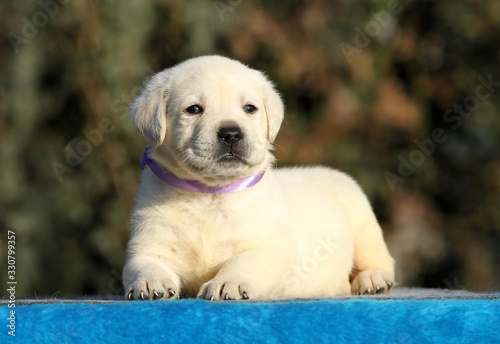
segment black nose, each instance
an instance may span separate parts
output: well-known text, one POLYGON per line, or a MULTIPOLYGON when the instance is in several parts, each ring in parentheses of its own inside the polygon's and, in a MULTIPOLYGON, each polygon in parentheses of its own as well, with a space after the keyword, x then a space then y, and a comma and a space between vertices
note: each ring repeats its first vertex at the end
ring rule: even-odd
POLYGON ((229 145, 234 145, 236 144, 243 138, 243 134, 239 126, 231 126, 229 127, 221 127, 218 133, 218 137, 225 143, 229 145))

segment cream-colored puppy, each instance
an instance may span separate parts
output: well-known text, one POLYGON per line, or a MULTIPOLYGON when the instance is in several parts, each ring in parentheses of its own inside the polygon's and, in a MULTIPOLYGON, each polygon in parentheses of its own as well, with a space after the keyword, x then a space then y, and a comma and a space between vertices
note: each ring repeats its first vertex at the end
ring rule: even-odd
POLYGON ((127 299, 174 299, 181 295, 212 300, 335 296, 341 294, 371 294, 388 292, 394 284, 394 264, 384 242, 382 233, 368 201, 357 183, 341 172, 324 167, 273 169, 272 145, 284 116, 283 104, 272 85, 263 74, 231 59, 218 56, 205 56, 188 60, 153 76, 131 107, 131 118, 138 131, 150 141, 151 147, 143 158, 143 164, 147 164, 136 198, 131 220, 132 230, 123 276, 127 299))

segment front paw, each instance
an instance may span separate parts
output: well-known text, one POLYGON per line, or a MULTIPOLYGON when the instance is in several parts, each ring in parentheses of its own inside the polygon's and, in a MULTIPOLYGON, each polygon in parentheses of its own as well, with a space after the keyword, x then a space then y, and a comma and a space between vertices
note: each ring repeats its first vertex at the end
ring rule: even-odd
POLYGON ((386 294, 391 290, 395 283, 392 275, 382 270, 374 269, 369 269, 371 270, 366 270, 359 273, 357 275, 354 279, 351 284, 351 290, 352 294, 356 295, 377 294, 386 294))
POLYGON ((203 284, 197 296, 200 298, 213 301, 218 300, 244 300, 255 297, 254 291, 252 286, 248 283, 238 279, 218 280, 214 278, 210 281, 203 284))
POLYGON ((126 290, 126 295, 125 295, 128 300, 170 300, 179 298, 180 291, 170 279, 153 279, 155 278, 145 279, 137 278, 126 290))

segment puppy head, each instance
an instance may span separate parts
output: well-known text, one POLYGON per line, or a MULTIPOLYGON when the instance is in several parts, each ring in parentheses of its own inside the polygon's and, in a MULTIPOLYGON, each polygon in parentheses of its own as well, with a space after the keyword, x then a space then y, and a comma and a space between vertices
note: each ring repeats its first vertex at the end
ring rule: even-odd
POLYGON ((191 59, 171 68, 154 75, 131 106, 131 118, 138 131, 149 140, 156 149, 152 154, 155 159, 179 177, 199 180, 211 185, 221 184, 261 171, 274 160, 270 152, 284 116, 283 103, 269 80, 260 72, 249 68, 236 61, 218 56, 204 56, 191 59))

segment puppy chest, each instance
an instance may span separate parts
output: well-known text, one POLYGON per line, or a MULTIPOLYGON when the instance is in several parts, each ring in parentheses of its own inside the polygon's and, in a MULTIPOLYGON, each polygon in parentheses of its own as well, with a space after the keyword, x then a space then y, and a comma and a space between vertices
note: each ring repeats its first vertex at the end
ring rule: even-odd
POLYGON ((176 259, 178 263, 181 276, 189 283, 193 283, 197 281, 205 282, 214 276, 218 271, 226 262, 246 248, 248 244, 241 232, 241 227, 235 219, 221 212, 211 212, 202 216, 183 218, 182 225, 176 232, 175 249, 177 255, 176 259))

